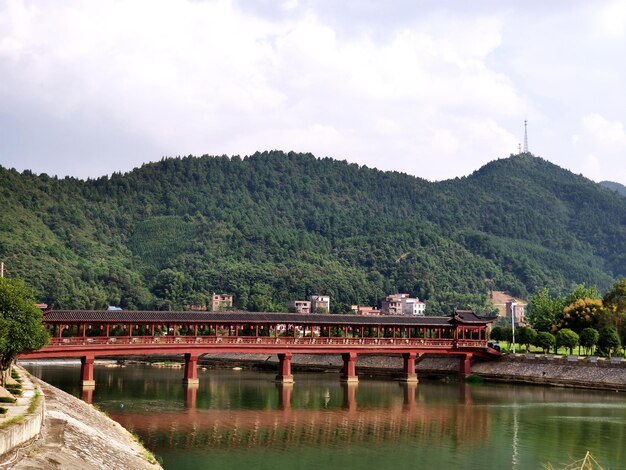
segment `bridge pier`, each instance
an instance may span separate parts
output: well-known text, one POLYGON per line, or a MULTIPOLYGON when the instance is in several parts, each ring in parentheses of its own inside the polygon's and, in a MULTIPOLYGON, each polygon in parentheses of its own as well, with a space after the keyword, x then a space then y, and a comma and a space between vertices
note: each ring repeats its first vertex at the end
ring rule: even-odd
POLYGON ((342 356, 343 361, 343 365, 341 377, 341 382, 351 384, 358 384, 358 377, 356 374, 356 366, 357 352, 350 352, 348 353, 343 353, 342 356))
POLYGON ((284 384, 293 384, 294 382, 293 376, 291 373, 291 365, 292 353, 279 353, 278 356, 279 362, 278 373, 275 378, 276 382, 284 384))
POLYGON ((198 354, 190 353, 185 353, 184 356, 185 362, 185 366, 183 382, 185 385, 193 387, 199 385, 199 381, 197 372, 197 368, 198 354))
POLYGON ((417 353, 413 352, 408 353, 403 353, 403 371, 400 381, 407 383, 415 383, 415 384, 419 382, 417 374, 415 370, 416 364, 415 364, 417 353))
POLYGON ((95 388, 94 371, 94 355, 87 355, 81 357, 81 384, 83 389, 95 388))
POLYGON ((466 354, 460 357, 459 375, 458 373, 459 377, 461 379, 467 378, 470 374, 471 376, 471 364, 472 354, 470 353, 471 354, 466 354))
POLYGON ((81 399, 85 402, 89 404, 93 404, 93 394, 95 387, 93 386, 89 386, 87 387, 83 387, 81 391, 81 399))

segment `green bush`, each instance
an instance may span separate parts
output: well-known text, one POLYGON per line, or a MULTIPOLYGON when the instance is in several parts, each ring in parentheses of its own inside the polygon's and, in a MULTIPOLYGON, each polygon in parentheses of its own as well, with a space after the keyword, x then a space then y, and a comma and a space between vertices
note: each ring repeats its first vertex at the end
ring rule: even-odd
POLYGON ((545 332, 541 332, 537 334, 535 340, 534 345, 542 349, 543 352, 546 353, 555 345, 556 341, 555 337, 551 333, 545 332))
POLYGON ((15 403, 16 401, 17 400, 13 397, 0 397, 0 403, 15 403))
POLYGON ((21 385, 6 385, 5 388, 8 392, 14 395, 21 395, 22 391, 22 389, 21 385))
POLYGON ((3 407, 0 407, 0 415, 4 415, 7 414, 8 411, 9 410, 3 407))

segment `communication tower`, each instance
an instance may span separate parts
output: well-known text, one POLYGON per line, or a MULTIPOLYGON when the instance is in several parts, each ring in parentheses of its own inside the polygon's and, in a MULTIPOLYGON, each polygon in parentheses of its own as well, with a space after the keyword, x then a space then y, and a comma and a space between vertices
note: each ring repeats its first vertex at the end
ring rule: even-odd
POLYGON ((525 128, 524 133, 524 153, 529 153, 528 146, 527 127, 527 120, 525 120, 524 123, 525 128))

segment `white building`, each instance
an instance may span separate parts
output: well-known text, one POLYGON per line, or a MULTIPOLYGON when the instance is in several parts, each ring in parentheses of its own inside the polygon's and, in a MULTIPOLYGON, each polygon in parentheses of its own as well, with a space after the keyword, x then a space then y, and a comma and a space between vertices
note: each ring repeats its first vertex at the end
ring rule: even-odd
POLYGON ((409 294, 402 293, 400 294, 392 294, 387 296, 385 301, 382 302, 381 314, 390 315, 400 315, 404 314, 411 315, 425 315, 425 303, 420 301, 418 298, 413 298, 409 297, 409 294))

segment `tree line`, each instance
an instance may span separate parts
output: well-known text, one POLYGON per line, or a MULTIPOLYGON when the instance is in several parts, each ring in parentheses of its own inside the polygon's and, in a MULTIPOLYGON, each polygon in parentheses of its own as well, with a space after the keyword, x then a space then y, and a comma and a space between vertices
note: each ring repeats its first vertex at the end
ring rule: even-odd
MULTIPOLYGON (((566 348, 571 355, 576 347, 584 349, 585 354, 594 353, 609 357, 626 352, 626 277, 614 284, 602 297, 596 289, 579 285, 566 296, 551 294, 546 287, 530 298, 526 318, 528 325, 515 329, 515 342, 526 347, 527 352, 532 344, 546 353, 552 350, 556 353, 559 348, 566 348)), ((497 341, 512 341, 513 332, 511 327, 496 326, 492 329, 491 338, 497 341)))

